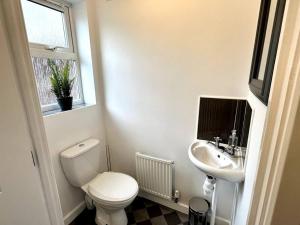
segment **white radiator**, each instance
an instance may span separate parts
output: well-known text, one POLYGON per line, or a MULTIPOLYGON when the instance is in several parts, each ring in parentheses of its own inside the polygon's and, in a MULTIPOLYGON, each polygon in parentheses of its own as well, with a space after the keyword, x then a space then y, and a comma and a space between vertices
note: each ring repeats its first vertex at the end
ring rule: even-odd
POLYGON ((161 159, 136 152, 136 168, 137 180, 139 184, 140 189, 144 191, 163 198, 171 200, 172 199, 173 183, 173 173, 174 161, 161 159))

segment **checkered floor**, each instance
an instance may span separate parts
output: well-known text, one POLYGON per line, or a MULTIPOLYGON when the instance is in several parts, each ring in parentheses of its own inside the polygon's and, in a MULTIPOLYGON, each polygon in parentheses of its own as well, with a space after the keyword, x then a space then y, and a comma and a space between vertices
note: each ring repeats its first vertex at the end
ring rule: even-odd
POLYGON ((177 225, 181 224, 188 225, 188 216, 182 213, 178 212, 166 207, 145 199, 138 197, 130 206, 126 208, 126 211, 128 219, 128 224, 145 225, 177 225))
MULTIPOLYGON (((178 212, 166 207, 143 198, 137 197, 134 201, 130 206, 126 208, 126 212, 128 219, 128 224, 131 225, 188 225, 188 216, 182 213, 178 212)), ((85 210, 69 225, 95 225, 95 210, 85 210)))

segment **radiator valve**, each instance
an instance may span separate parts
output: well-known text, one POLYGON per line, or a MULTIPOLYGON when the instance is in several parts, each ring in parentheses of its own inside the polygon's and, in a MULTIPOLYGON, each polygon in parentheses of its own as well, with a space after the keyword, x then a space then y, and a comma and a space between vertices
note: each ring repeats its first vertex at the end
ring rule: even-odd
POLYGON ((180 197, 180 191, 179 190, 175 190, 174 195, 174 202, 177 203, 180 197))

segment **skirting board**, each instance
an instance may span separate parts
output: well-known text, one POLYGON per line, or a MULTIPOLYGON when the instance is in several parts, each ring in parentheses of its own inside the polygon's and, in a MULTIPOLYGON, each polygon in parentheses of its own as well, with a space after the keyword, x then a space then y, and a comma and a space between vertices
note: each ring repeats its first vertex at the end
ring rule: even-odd
MULTIPOLYGON (((188 209, 189 209, 188 205, 185 204, 180 202, 176 203, 172 201, 166 200, 148 193, 141 191, 139 192, 139 196, 147 199, 165 206, 175 210, 181 212, 185 214, 188 214, 188 209)), ((216 219, 216 225, 230 225, 230 221, 227 220, 223 218, 217 216, 216 219)))
POLYGON ((67 225, 68 225, 81 213, 86 207, 85 201, 83 201, 78 205, 65 216, 64 217, 64 224, 67 225))

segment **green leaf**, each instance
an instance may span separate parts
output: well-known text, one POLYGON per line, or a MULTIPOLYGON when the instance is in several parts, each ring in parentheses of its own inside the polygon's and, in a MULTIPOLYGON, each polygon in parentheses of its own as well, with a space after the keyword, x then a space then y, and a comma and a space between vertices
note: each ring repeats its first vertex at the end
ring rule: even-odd
POLYGON ((57 98, 62 98, 71 96, 71 93, 75 79, 75 77, 71 79, 70 78, 70 68, 69 61, 67 61, 62 69, 59 69, 59 68, 54 61, 55 60, 48 59, 47 63, 51 70, 51 74, 50 78, 51 86, 52 86, 51 91, 55 94, 57 98))

